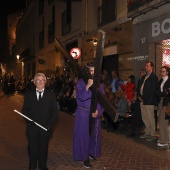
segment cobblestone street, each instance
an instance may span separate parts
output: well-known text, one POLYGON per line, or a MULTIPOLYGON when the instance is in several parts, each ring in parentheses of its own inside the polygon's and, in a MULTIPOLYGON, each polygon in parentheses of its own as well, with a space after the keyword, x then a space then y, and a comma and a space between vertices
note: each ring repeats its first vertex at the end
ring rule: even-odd
MULTIPOLYGON (((125 137, 125 134, 117 132, 115 133, 110 133, 103 129, 102 132, 102 153, 101 158, 96 160, 97 161, 92 161, 93 169, 100 170, 170 170, 170 149, 162 148, 158 148, 156 145, 156 141, 148 142, 144 139, 140 139, 137 137, 133 139, 125 137)), ((25 134, 25 121, 21 116, 14 112, 15 109, 20 111, 23 103, 23 96, 18 94, 10 95, 5 95, 0 91, 0 170, 28 170, 27 140, 25 134)), ((54 132, 49 145, 48 166, 50 170, 75 170, 86 169, 81 162, 74 162, 72 158, 72 137, 74 120, 74 116, 60 111, 57 123, 55 127, 54 132)))

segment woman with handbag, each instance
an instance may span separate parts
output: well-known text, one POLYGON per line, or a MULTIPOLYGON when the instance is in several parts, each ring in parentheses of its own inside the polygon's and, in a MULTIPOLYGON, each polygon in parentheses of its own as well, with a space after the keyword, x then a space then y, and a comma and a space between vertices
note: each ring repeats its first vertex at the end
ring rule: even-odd
POLYGON ((167 93, 167 89, 169 89, 170 87, 170 79, 168 75, 169 71, 169 68, 165 66, 162 66, 160 70, 161 80, 160 79, 159 84, 157 92, 158 101, 159 115, 159 128, 160 126, 159 143, 158 141, 157 146, 162 147, 168 146, 169 136, 169 121, 170 117, 165 114, 165 111, 166 107, 170 101, 170 94, 167 93))

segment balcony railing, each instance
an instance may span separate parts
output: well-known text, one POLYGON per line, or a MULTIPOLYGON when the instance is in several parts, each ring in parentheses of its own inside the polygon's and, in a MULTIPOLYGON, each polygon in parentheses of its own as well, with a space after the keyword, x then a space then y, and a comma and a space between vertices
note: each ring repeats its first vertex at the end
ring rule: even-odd
POLYGON ((133 18, 134 18, 142 14, 145 14, 147 12, 157 8, 167 3, 170 3, 170 0, 129 0, 128 3, 128 17, 133 18))
POLYGON ((63 12, 62 15, 62 35, 64 35, 70 32, 71 22, 71 10, 67 10, 63 12))
POLYGON ((115 20, 116 20, 116 1, 114 0, 110 0, 112 1, 106 1, 106 3, 105 3, 101 6, 98 8, 98 25, 99 27, 103 25, 107 24, 115 20))
POLYGON ((135 10, 140 7, 147 4, 148 3, 154 0, 129 0, 128 3, 128 12, 135 10))

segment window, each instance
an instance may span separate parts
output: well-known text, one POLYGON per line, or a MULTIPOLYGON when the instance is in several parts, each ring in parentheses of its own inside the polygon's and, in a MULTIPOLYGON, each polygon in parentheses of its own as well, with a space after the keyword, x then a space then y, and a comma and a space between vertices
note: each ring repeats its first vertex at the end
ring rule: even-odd
POLYGON ((70 30, 71 20, 69 19, 71 15, 71 10, 67 10, 63 12, 62 15, 62 35, 64 35, 70 32, 70 30))
POLYGON ((44 0, 39 0, 39 15, 40 17, 43 13, 44 9, 44 0))
POLYGON ((43 31, 39 33, 39 49, 43 48, 44 46, 44 31, 43 31))
POLYGON ((116 0, 104 0, 102 1, 103 5, 98 8, 98 25, 99 27, 103 25, 107 24, 115 20, 116 20, 116 0))
POLYGON ((52 10, 52 21, 48 26, 48 43, 50 43, 54 41, 55 29, 55 5, 53 5, 52 10))
POLYGON ((55 0, 48 0, 48 5, 49 5, 55 0))

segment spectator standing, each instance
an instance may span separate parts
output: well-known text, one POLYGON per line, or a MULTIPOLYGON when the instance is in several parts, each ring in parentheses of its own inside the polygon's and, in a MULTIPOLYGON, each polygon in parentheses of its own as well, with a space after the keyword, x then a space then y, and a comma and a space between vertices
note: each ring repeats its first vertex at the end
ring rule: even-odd
POLYGON ((159 125, 160 129, 159 138, 159 142, 156 144, 161 147, 168 146, 169 136, 169 123, 168 125, 169 120, 170 116, 169 118, 166 114, 165 116, 165 112, 164 112, 167 105, 170 101, 170 95, 166 93, 166 89, 170 88, 170 78, 168 77, 169 69, 168 67, 164 66, 160 68, 161 81, 160 79, 159 84, 157 92, 158 101, 159 105, 158 104, 159 112, 159 125))
MULTIPOLYGON (((89 121, 90 113, 91 101, 92 93, 90 89, 89 89, 93 84, 93 79, 89 79, 87 84, 85 83, 83 79, 79 79, 76 88, 76 95, 77 107, 75 115, 74 131, 73 140, 73 157, 74 161, 82 161, 85 167, 88 168, 92 167, 92 166, 89 161, 89 157, 93 159, 95 159, 100 156, 101 148, 101 121, 100 116, 102 115, 103 111, 102 107, 98 104, 97 103, 97 108, 95 113, 92 113, 92 117, 95 118, 94 131, 93 136, 90 136, 89 131, 89 121)), ((87 67, 89 71, 92 76, 94 75, 94 67, 93 63, 87 63, 87 67)), ((100 85, 100 89, 103 94, 104 90, 103 85, 100 85)))
POLYGON ((156 92, 158 85, 158 78, 153 72, 154 65, 152 62, 148 61, 147 63, 146 61, 145 69, 147 74, 142 77, 140 89, 140 93, 139 100, 141 101, 140 105, 141 107, 142 119, 145 125, 145 132, 144 134, 139 137, 141 138, 146 138, 147 141, 151 141, 155 139, 156 139, 155 134, 155 124, 154 111, 154 107, 156 104, 156 92))
POLYGON ((112 88, 112 92, 115 94, 117 90, 120 90, 120 82, 122 81, 120 77, 119 78, 119 73, 115 70, 114 70, 111 72, 112 76, 112 80, 111 84, 112 88))

